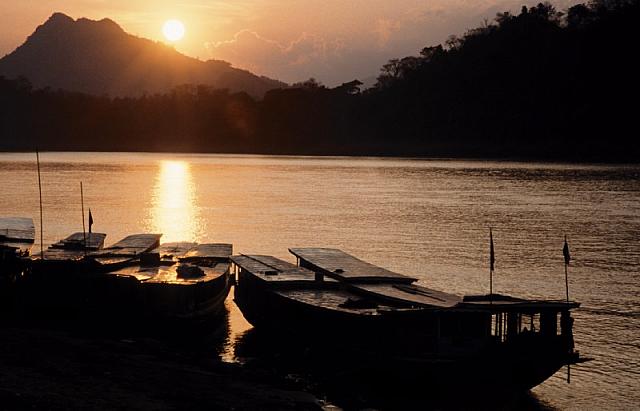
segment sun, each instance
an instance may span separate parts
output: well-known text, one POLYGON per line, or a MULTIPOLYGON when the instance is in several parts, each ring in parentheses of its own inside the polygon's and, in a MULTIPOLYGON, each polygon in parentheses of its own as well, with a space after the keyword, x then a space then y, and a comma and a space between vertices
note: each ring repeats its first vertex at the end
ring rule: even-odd
POLYGON ((164 35, 167 40, 173 42, 181 40, 185 34, 185 28, 184 24, 180 21, 175 19, 171 19, 166 21, 163 26, 162 31, 164 35))

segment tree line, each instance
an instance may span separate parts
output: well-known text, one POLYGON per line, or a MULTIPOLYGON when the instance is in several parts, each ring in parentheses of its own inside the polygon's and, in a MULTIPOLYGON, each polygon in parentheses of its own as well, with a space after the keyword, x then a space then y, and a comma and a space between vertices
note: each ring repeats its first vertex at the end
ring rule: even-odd
POLYGON ((0 150, 33 150, 162 151, 286 154, 435 156, 637 161, 640 144, 635 144, 639 68, 635 55, 640 6, 639 0, 596 0, 560 11, 548 2, 522 9, 519 14, 504 13, 459 37, 451 36, 444 44, 426 47, 418 55, 390 60, 382 69, 374 87, 361 91, 362 83, 356 80, 331 89, 312 79, 283 89, 269 90, 261 101, 243 93, 233 93, 200 85, 183 85, 168 93, 132 98, 114 98, 46 89, 34 90, 26 79, 0 79, 0 150))

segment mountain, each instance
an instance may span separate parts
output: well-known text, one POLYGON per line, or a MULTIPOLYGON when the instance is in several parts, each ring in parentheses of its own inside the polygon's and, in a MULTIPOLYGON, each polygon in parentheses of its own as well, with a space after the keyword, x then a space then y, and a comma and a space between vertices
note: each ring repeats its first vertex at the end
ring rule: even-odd
POLYGON ((165 92, 176 86, 186 84, 202 84, 235 92, 243 91, 260 99, 268 90, 285 87, 284 83, 232 67, 229 63, 217 60, 203 61, 183 55, 167 45, 128 34, 114 21, 107 19, 96 21, 83 18, 76 20, 62 13, 55 13, 42 25, 19 47, 13 52, 0 59, 0 75, 9 78, 24 76, 37 88, 49 87, 98 95, 123 96, 137 96, 165 92))

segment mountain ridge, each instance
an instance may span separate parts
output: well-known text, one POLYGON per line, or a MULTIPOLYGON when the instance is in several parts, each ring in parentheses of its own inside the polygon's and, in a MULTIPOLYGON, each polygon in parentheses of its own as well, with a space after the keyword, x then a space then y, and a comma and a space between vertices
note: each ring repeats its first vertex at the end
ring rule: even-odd
POLYGON ((0 74, 8 78, 25 77, 37 88, 50 88, 116 97, 136 97, 148 94, 164 93, 179 85, 188 84, 205 85, 234 92, 245 92, 260 99, 268 90, 287 87, 285 83, 233 67, 227 62, 219 60, 202 61, 180 53, 170 46, 126 33, 117 23, 110 19, 92 20, 85 18, 74 19, 64 13, 56 12, 44 23, 36 28, 26 41, 12 52, 0 59, 0 74))

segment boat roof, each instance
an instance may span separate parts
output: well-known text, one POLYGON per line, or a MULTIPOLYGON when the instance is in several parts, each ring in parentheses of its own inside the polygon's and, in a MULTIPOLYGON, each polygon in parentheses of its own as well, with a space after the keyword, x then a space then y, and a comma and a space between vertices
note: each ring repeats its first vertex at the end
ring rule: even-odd
POLYGON ((122 239, 114 244, 99 251, 95 255, 126 256, 132 256, 147 252, 159 246, 159 241, 162 235, 163 234, 133 234, 122 239))
POLYGON ((178 263, 168 265, 146 266, 137 265, 125 267, 118 270, 107 273, 108 275, 125 276, 134 277, 144 284, 168 284, 185 285, 210 281, 219 277, 228 272, 230 263, 221 262, 215 264, 210 267, 199 267, 203 272, 205 276, 188 278, 180 277, 177 274, 177 269, 182 264, 178 263))
POLYGON ((402 304, 406 304, 412 307, 439 308, 451 308, 456 306, 463 300, 460 296, 431 289, 415 284, 389 283, 364 283, 362 284, 352 284, 351 287, 366 294, 374 296, 380 299, 402 304))
POLYGON ((289 251, 294 255, 301 260, 301 264, 328 276, 342 281, 353 282, 383 282, 411 283, 418 280, 374 265, 359 259, 339 249, 329 248, 290 248, 289 251))
POLYGON ((102 233, 94 233, 76 232, 64 239, 50 246, 50 248, 65 249, 84 250, 85 248, 88 250, 97 250, 103 247, 106 234, 102 233), (86 243, 86 247, 82 246, 86 243))
POLYGON ((192 242, 174 242, 161 244, 158 248, 151 250, 160 254, 161 258, 174 258, 183 261, 216 260, 228 260, 232 253, 233 248, 232 244, 222 243, 210 243, 200 244, 192 242))
POLYGON ((232 244, 222 243, 209 243, 205 244, 200 244, 188 251, 181 261, 187 261, 203 259, 212 259, 227 260, 233 254, 233 248, 232 244))
POLYGON ((20 242, 33 243, 35 236, 35 227, 32 218, 16 217, 0 217, 0 243, 18 243, 20 242))
POLYGON ((315 283, 315 273, 308 269, 296 266, 296 265, 274 257, 265 255, 248 255, 242 254, 231 257, 231 261, 243 269, 253 274, 258 278, 269 283, 315 283))
POLYGON ((555 300, 525 299, 504 295, 495 294, 491 295, 479 295, 465 296, 463 300, 458 306, 459 308, 478 309, 503 312, 508 311, 512 311, 524 313, 538 313, 544 311, 560 311, 578 308, 581 304, 575 301, 555 300))

